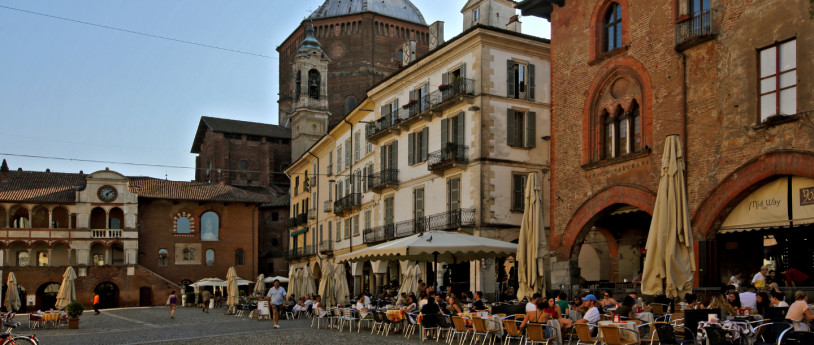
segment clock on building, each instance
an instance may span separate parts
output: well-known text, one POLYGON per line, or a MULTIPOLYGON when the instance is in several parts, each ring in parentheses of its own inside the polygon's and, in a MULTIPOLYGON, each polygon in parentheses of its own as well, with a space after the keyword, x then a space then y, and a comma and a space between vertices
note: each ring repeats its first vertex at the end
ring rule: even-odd
POLYGON ((117 193, 116 189, 110 186, 104 186, 100 188, 99 187, 98 193, 99 199, 106 202, 110 202, 116 199, 117 197, 117 193))

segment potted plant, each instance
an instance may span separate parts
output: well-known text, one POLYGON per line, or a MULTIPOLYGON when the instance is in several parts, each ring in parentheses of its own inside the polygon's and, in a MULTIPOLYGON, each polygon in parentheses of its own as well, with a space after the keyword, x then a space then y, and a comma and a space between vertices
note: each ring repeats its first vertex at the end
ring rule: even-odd
POLYGON ((73 301, 67 305, 65 310, 68 317, 68 329, 77 329, 79 324, 79 316, 84 312, 84 307, 81 303, 77 301, 73 301))
POLYGON ((448 90, 452 88, 452 85, 450 84, 440 84, 438 87, 438 88, 440 91, 444 91, 448 90))
POLYGON ((186 298, 186 302, 185 306, 188 307, 194 306, 195 304, 195 293, 193 292, 186 292, 185 294, 186 298))

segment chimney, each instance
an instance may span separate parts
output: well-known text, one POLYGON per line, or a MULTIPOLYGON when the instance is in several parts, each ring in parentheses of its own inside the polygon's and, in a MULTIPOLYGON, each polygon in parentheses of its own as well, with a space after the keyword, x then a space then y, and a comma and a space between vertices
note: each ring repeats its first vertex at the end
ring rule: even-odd
POLYGON ((6 182, 9 169, 7 163, 5 159, 2 161, 2 165, 0 167, 0 182, 6 182))
POLYGON ((519 33, 521 33, 521 23, 519 20, 519 15, 515 15, 510 18, 508 25, 507 23, 506 28, 506 29, 512 31, 519 33))
POLYGON ((444 21, 437 21, 430 25, 429 30, 430 35, 429 46, 429 50, 431 51, 435 49, 439 46, 444 44, 444 21))
POLYGON ((416 41, 411 40, 406 42, 402 46, 402 67, 406 66, 410 64, 416 60, 416 41))

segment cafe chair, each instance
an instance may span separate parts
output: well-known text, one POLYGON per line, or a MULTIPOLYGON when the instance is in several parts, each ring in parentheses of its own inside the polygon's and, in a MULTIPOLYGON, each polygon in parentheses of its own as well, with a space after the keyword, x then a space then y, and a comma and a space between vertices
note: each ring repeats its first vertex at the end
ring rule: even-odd
POLYGON ((578 338, 577 344, 575 345, 587 344, 598 345, 602 340, 598 337, 593 337, 591 334, 591 328, 597 326, 581 323, 575 323, 573 327, 574 328, 578 338))
POLYGON ((669 307, 665 304, 659 303, 654 303, 656 302, 649 304, 652 309, 652 313, 655 315, 663 315, 667 313, 669 307))
MULTIPOLYGON (((362 318, 360 313, 359 319, 358 317, 357 333, 359 333, 362 325, 364 324, 369 325, 372 323, 375 325, 375 318, 362 318)), ((375 317, 373 311, 367 313, 372 317, 375 317)))
POLYGON ((728 344, 733 344, 726 338, 727 332, 723 328, 717 327, 704 327, 706 333, 707 339, 709 344, 719 344, 723 345, 728 344))
POLYGON ((454 330, 451 320, 450 315, 442 315, 442 322, 439 326, 438 335, 440 335, 436 338, 436 342, 439 342, 441 333, 445 335, 445 343, 449 343, 450 336, 451 336, 454 330))
POLYGON ((451 316, 452 323, 454 329, 451 337, 448 343, 451 344, 454 342, 456 336, 460 336, 459 344, 463 344, 470 333, 475 331, 471 328, 466 326, 465 319, 459 316, 451 316))
POLYGON ((344 325, 347 324, 349 332, 352 332, 352 325, 360 320, 353 314, 354 310, 349 308, 341 310, 342 315, 340 319, 339 329, 340 333, 344 328, 344 325))
POLYGON ((497 331, 493 330, 488 330, 485 324, 484 319, 473 315, 472 320, 474 331, 473 337, 470 342, 470 345, 474 343, 475 339, 480 336, 484 337, 480 344, 485 344, 487 339, 491 338, 489 345, 493 344, 495 340, 497 331))
POLYGON ((515 339, 519 340, 518 344, 522 344, 524 337, 518 328, 518 323, 514 320, 507 320, 503 319, 502 322, 504 326, 505 335, 503 345, 507 345, 511 343, 511 341, 515 339))
POLYGON ((319 329, 320 323, 323 319, 324 321, 325 319, 326 327, 330 321, 330 310, 326 311, 326 312, 325 316, 320 316, 319 314, 319 310, 315 310, 317 311, 314 311, 311 325, 311 328, 313 328, 315 322, 317 326, 317 329, 319 329))
POLYGON ((383 332, 384 330, 384 336, 388 336, 390 331, 393 327, 396 324, 388 318, 387 315, 385 311, 380 311, 376 313, 380 316, 384 326, 383 332))
POLYGON ((625 330, 632 332, 634 332, 625 328, 609 325, 607 326, 599 326, 602 332, 602 336, 606 345, 630 345, 638 343, 638 340, 635 339, 631 340, 626 340, 622 338, 622 332, 625 330))
POLYGON ((551 336, 545 338, 545 329, 549 327, 543 324, 533 323, 526 323, 526 330, 527 334, 525 344, 536 344, 544 344, 548 345, 550 341, 555 339, 553 332, 550 332, 551 336))
POLYGON ((814 333, 809 332, 793 331, 787 331, 782 334, 778 340, 778 344, 789 345, 807 345, 814 344, 814 333))
MULTIPOLYGON (((654 323, 656 330, 656 335, 660 344, 669 345, 677 345, 690 344, 694 343, 692 339, 679 340, 676 338, 675 331, 672 325, 664 322, 658 322, 654 323)), ((691 335, 691 332, 685 330, 685 332, 691 335)))
POLYGON ((377 311, 374 310, 369 313, 373 315, 373 320, 374 322, 372 327, 371 328, 371 333, 372 335, 375 331, 377 335, 381 333, 383 331, 384 325, 381 314, 377 311))
POLYGON ((42 328, 43 319, 41 315, 37 315, 32 313, 30 314, 29 315, 29 328, 31 329, 39 327, 42 328))
POLYGON ((421 334, 420 338, 422 342, 430 337, 428 333, 433 332, 436 340, 440 337, 440 331, 441 325, 445 323, 443 315, 439 314, 426 314, 428 315, 423 315, 420 324, 421 334))
POLYGON ((792 329, 792 324, 785 322, 767 322, 769 323, 764 323, 754 328, 754 332, 756 341, 755 341, 754 345, 764 345, 777 344, 779 336, 785 332, 792 329))
POLYGON ((414 333, 416 328, 418 325, 416 319, 418 315, 417 313, 415 314, 408 314, 406 315, 407 325, 405 328, 404 333, 404 337, 407 338, 411 337, 414 333))

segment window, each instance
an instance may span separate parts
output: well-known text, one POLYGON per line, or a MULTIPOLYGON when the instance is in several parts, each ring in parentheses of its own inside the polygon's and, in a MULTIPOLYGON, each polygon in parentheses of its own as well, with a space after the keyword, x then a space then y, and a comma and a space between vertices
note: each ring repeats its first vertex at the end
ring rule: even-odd
POLYGON ((366 141, 366 145, 365 153, 366 155, 371 153, 372 151, 372 143, 370 141, 366 141))
POLYGON ((694 16, 696 16, 702 13, 710 10, 710 0, 691 0, 687 2, 689 3, 690 9, 689 13, 693 15, 694 16))
POLYGON ((168 258, 168 252, 167 250, 162 248, 158 252, 158 262, 159 266, 167 266, 168 258))
POLYGON ((409 111, 409 115, 412 116, 422 113, 427 110, 429 105, 428 98, 429 83, 425 83, 419 87, 409 92, 409 101, 411 105, 408 109, 409 111))
POLYGON ((629 154, 642 150, 642 137, 640 109, 637 102, 634 100, 629 111, 625 111, 619 106, 612 116, 604 109, 602 117, 602 159, 608 159, 629 154))
POLYGON ((191 223, 189 218, 187 217, 179 217, 176 222, 176 233, 181 234, 189 234, 191 231, 191 223))
POLYGON ((512 174, 512 211, 524 211, 524 204, 525 190, 527 175, 523 174, 512 174))
POLYGON ((243 265, 245 264, 244 259, 244 250, 240 249, 237 249, 235 252, 235 265, 243 265))
POLYGON ((389 144, 381 146, 380 154, 381 170, 394 170, 398 169, 398 161, 397 157, 398 149, 398 141, 396 140, 389 144))
MULTIPOLYGON (((215 257, 215 253, 213 249, 207 249, 205 252, 205 261, 207 266, 212 266, 214 263, 215 257)), ((194 251, 194 250, 195 249, 191 250, 194 251)))
POLYGON ((359 161, 360 159, 360 150, 361 144, 360 146, 361 138, 360 131, 357 131, 354 135, 354 163, 359 161))
POLYGON ((396 99, 391 102, 383 105, 381 108, 381 114, 386 124, 390 125, 394 123, 396 118, 398 114, 398 99, 396 99))
POLYGON ((774 115, 792 115, 797 113, 796 94, 797 73, 796 66, 796 39, 765 48, 759 51, 759 63, 760 95, 759 100, 760 120, 764 121, 774 115))
POLYGON ((454 145, 465 145, 465 126, 464 113, 462 112, 457 115, 441 120, 441 140, 442 148, 446 148, 447 143, 451 143, 454 145))
POLYGON ((27 251, 19 251, 16 256, 17 262, 17 266, 29 266, 29 256, 27 251))
POLYGON ((214 212, 205 212, 201 217, 201 240, 216 241, 219 239, 219 219, 218 215, 214 212))
POLYGON ((337 174, 343 170, 344 170, 342 166, 343 165, 342 158, 343 157, 342 153, 342 149, 341 144, 337 149, 337 174))
POLYGON ((279 219, 279 213, 277 212, 273 212, 271 215, 272 222, 273 221, 278 221, 279 219))
POLYGON ((351 138, 347 138, 349 139, 346 139, 344 148, 345 152, 345 162, 346 166, 343 168, 349 168, 352 164, 353 163, 352 158, 352 142, 351 138))
POLYGON ((299 185, 299 176, 296 176, 295 179, 295 183, 293 193, 294 191, 294 196, 296 196, 298 195, 299 185))
POLYGON ((514 147, 527 148, 532 148, 536 147, 536 112, 524 112, 508 109, 507 114, 507 145, 514 147))
MULTIPOLYGON (((341 239, 340 229, 340 222, 338 221, 336 222, 337 226, 336 229, 336 233, 335 238, 338 243, 341 239)), ((328 231, 330 235, 332 232, 332 228, 333 222, 328 221, 328 231)))
POLYGON ((622 47, 622 11, 621 6, 617 3, 613 3, 606 12, 603 23, 604 30, 603 51, 608 52, 622 47))
POLYGON ((389 225, 394 223, 394 199, 392 196, 385 199, 385 208, 384 223, 389 225))
POLYGON ((182 252, 182 257, 183 261, 195 261, 197 258, 196 254, 196 250, 193 248, 184 248, 182 252))
MULTIPOLYGON (((93 254, 92 258, 94 266, 104 266, 105 264, 105 259, 103 254, 93 254)), ((27 252, 26 255, 26 266, 28 265, 27 262, 27 252)), ((21 262, 18 256, 18 263, 21 262)))
POLYGON ((48 266, 49 261, 48 258, 48 253, 46 252, 41 251, 36 253, 37 259, 36 266, 48 266))
POLYGON ((249 169, 249 163, 248 161, 244 159, 245 160, 240 160, 238 163, 238 167, 241 171, 245 171, 249 169))
POLYGON ((479 21, 481 15, 480 8, 473 10, 473 21, 479 21))
POLYGON ((346 239, 350 237, 352 229, 351 230, 352 225, 351 222, 351 218, 346 218, 344 221, 344 236, 346 239))
POLYGON ((296 75, 295 82, 295 100, 299 99, 301 94, 302 78, 302 72, 298 70, 296 75))
POLYGON ((460 209, 460 185, 461 181, 460 178, 452 178, 447 181, 447 207, 448 211, 454 211, 460 209))
POLYGON ((353 234, 354 236, 358 236, 360 232, 359 233, 360 221, 359 216, 358 214, 353 217, 353 234))
POLYGON ((309 74, 308 87, 308 94, 310 98, 316 99, 320 99, 320 94, 321 80, 320 73, 315 69, 311 69, 308 74, 309 74))
POLYGON ((507 60, 507 97, 515 99, 525 99, 531 101, 535 101, 535 89, 536 69, 535 65, 522 63, 511 60, 507 60))
POLYGON ((412 214, 416 224, 424 217, 424 187, 414 189, 413 194, 413 205, 414 209, 412 214))
POLYGON ((429 131, 427 126, 425 128, 417 132, 408 134, 408 164, 411 165, 424 162, 427 160, 428 152, 428 139, 429 131))
POLYGON ((371 210, 366 210, 364 214, 364 228, 365 230, 369 230, 371 227, 371 210))
POLYGON ((333 175, 333 154, 333 150, 329 151, 328 161, 327 174, 329 176, 333 175))

